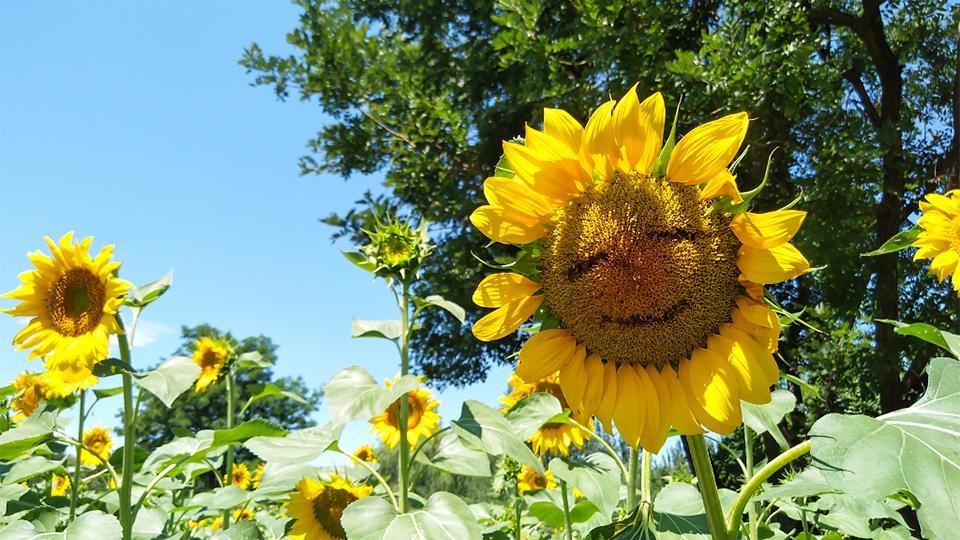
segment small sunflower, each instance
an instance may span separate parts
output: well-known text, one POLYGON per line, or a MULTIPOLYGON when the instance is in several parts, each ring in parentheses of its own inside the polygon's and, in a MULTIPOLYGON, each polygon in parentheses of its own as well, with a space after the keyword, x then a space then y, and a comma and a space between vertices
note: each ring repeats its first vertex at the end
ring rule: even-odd
POLYGON ((91 449, 94 453, 85 450, 81 450, 80 460, 83 464, 89 466, 97 466, 109 459, 112 448, 112 439, 108 431, 103 426, 94 426, 84 431, 83 438, 83 442, 85 446, 91 449))
POLYGON ((17 395, 12 401, 11 406, 17 413, 14 418, 15 422, 31 415, 46 397, 46 385, 41 376, 33 374, 28 371, 23 371, 16 379, 13 383, 13 387, 17 391, 17 395))
POLYGON ((473 335, 487 342, 512 334, 540 308, 541 329, 520 349, 517 373, 524 381, 536 381, 559 370, 560 386, 575 414, 595 417, 608 427, 612 420, 631 447, 640 444, 654 453, 662 447, 671 424, 684 434, 701 433, 704 428, 726 435, 741 423, 740 400, 765 404, 780 373, 771 352, 776 350, 780 327, 776 314, 764 303, 762 286, 794 278, 809 270, 809 262, 789 243, 806 216, 803 211, 783 210, 761 214, 741 211, 744 202, 728 166, 739 151, 749 123, 746 113, 732 114, 693 129, 657 162, 662 153, 665 106, 659 92, 640 102, 634 86, 619 102, 607 101, 594 112, 585 127, 563 110, 545 109, 543 132, 527 127, 523 143, 505 142, 502 149, 516 177, 491 177, 483 185, 488 204, 472 213, 471 222, 494 242, 520 245, 538 261, 535 274, 497 273, 481 281, 472 299, 481 307, 496 308, 474 324, 473 335))
POLYGON ((526 465, 524 465, 518 477, 518 489, 522 492, 556 488, 556 484, 553 473, 548 470, 542 475, 532 468, 526 465))
POLYGON ((195 392, 199 392, 203 391, 210 385, 217 381, 228 356, 229 352, 229 348, 224 341, 205 336, 199 339, 195 344, 195 349, 193 355, 193 359, 196 364, 201 367, 201 371, 196 381, 195 388, 195 392))
POLYGON ((376 463, 377 461, 372 445, 367 444, 359 447, 352 453, 353 457, 360 461, 371 463, 376 463))
POLYGON ((198 521, 196 520, 190 520, 188 523, 188 529, 193 530, 199 528, 203 528, 207 527, 210 523, 210 518, 204 518, 198 521))
POLYGON ((255 470, 253 474, 252 485, 252 489, 256 489, 260 486, 265 467, 265 463, 261 462, 255 470))
MULTIPOLYGON (((421 437, 428 437, 437 429, 440 417, 436 410, 439 403, 433 399, 429 390, 422 388, 418 388, 406 394, 408 402, 407 439, 411 447, 415 446, 421 437)), ((370 423, 375 425, 370 429, 379 436, 383 444, 391 448, 396 447, 400 440, 399 421, 398 417, 400 404, 398 399, 382 413, 371 419, 370 423)), ((386 384, 388 388, 392 386, 393 382, 387 379, 386 384)))
POLYGON ((960 190, 951 190, 943 195, 933 193, 927 194, 919 204, 922 214, 916 223, 922 230, 912 245, 918 249, 912 260, 931 259, 930 272, 936 275, 939 281, 943 281, 949 276, 952 280, 954 289, 960 296, 960 276, 957 272, 960 260, 960 190))
POLYGON ((304 540, 337 540, 346 539, 346 534, 341 524, 341 518, 346 507, 356 500, 369 496, 372 491, 371 487, 364 485, 357 485, 333 473, 328 481, 320 483, 310 478, 303 478, 297 485, 297 491, 292 494, 288 510, 294 522, 290 535, 304 535, 304 540))
POLYGON ((45 238, 53 257, 48 256, 39 251, 27 254, 36 269, 20 273, 21 286, 1 296, 21 301, 15 308, 5 310, 9 315, 31 317, 26 327, 15 336, 13 342, 18 350, 30 348, 29 358, 43 358, 48 369, 57 372, 64 372, 53 379, 50 390, 63 397, 81 388, 87 388, 97 380, 91 373, 94 366, 108 356, 108 334, 119 334, 121 330, 115 318, 124 296, 132 285, 114 275, 121 264, 112 260, 113 246, 106 246, 92 259, 89 254, 92 237, 74 241, 72 232, 64 235, 58 242, 45 238))
MULTIPOLYGON (((531 437, 530 442, 534 450, 539 456, 547 452, 568 456, 570 446, 574 445, 577 449, 582 448, 585 440, 582 431, 579 427, 564 423, 549 423, 544 425, 531 437)), ((501 410, 504 414, 519 401, 537 392, 543 392, 551 394, 560 401, 561 408, 565 409, 569 408, 560 386, 557 374, 552 374, 532 383, 526 383, 515 373, 511 373, 509 383, 512 389, 508 395, 498 399, 505 405, 501 410)))
POLYGON ((223 515, 217 515, 210 524, 209 528, 212 530, 223 530, 223 515))
POLYGON ((251 481, 251 474, 247 466, 241 462, 233 465, 231 476, 224 480, 229 480, 230 484, 241 488, 246 490, 249 486, 251 481))
POLYGON ((232 517, 234 522, 238 522, 248 520, 253 520, 255 516, 254 515, 253 511, 248 508, 237 508, 233 513, 232 517))
POLYGON ((53 473, 50 483, 50 496, 65 496, 69 489, 71 484, 69 476, 65 475, 61 476, 53 473))

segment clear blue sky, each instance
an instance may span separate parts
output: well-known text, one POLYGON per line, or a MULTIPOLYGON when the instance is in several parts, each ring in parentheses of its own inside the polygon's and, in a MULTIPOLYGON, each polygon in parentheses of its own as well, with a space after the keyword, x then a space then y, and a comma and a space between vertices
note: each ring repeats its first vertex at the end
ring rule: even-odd
MULTIPOLYGON (((366 189, 379 189, 379 178, 300 177, 296 163, 307 141, 326 120, 316 104, 276 101, 270 89, 249 87, 252 79, 237 62, 245 46, 257 41, 267 52, 288 52, 284 34, 297 24, 298 10, 289 2, 221 1, 194 2, 0 2, 0 284, 4 292, 17 286, 17 274, 30 266, 25 253, 45 246, 41 238, 75 230, 79 236, 94 235, 94 247, 113 242, 123 277, 141 285, 175 269, 175 285, 168 295, 145 312, 133 358, 138 367, 154 364, 177 348, 180 325, 209 323, 240 336, 263 333, 279 345, 277 375, 302 375, 309 386, 321 387, 341 367, 359 363, 380 379, 398 372, 394 349, 388 342, 349 339, 351 318, 395 318, 390 292, 344 260, 317 217, 347 210, 366 189)), ((508 369, 493 370, 486 383, 440 394, 445 421, 459 414, 459 403, 470 397, 492 403, 505 387, 508 369)), ((9 381, 25 368, 40 369, 39 361, 27 363, 26 354, 0 345, 0 380, 9 381)), ((25 322, 0 315, 0 344, 8 343, 25 322)), ((360 423, 345 431, 345 448, 373 440, 360 423)), ((118 400, 98 404, 94 419, 112 427, 118 400)), ((322 423, 328 418, 324 409, 315 416, 322 423)))

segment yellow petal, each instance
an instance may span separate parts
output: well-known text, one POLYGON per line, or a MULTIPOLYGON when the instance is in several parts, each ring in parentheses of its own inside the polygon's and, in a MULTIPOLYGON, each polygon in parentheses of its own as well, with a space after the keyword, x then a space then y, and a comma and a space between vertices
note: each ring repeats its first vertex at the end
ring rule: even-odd
POLYGON ((655 440, 659 429, 666 413, 668 409, 662 409, 658 400, 657 390, 648 374, 643 367, 636 365, 633 368, 640 383, 641 391, 640 397, 645 403, 645 413, 644 426, 640 436, 641 444, 646 446, 655 440))
POLYGON ((738 215, 731 221, 731 229, 742 243, 751 247, 762 249, 770 249, 789 242, 799 229, 806 216, 806 212, 793 210, 783 210, 759 214, 746 212, 738 215))
POLYGON ((473 302, 481 307, 496 308, 513 301, 532 295, 541 288, 540 284, 519 274, 513 273, 499 273, 485 277, 477 287, 473 295, 473 302))
POLYGON ((628 444, 636 450, 643 429, 646 416, 645 409, 648 401, 643 395, 644 390, 636 373, 629 365, 622 365, 618 372, 618 391, 614 413, 614 420, 618 430, 628 444))
POLYGON ((950 275, 956 270, 958 262, 958 253, 953 250, 948 250, 936 256, 932 261, 930 267, 930 271, 936 275, 939 280, 944 280, 946 276, 950 275))
POLYGON ((762 304, 753 301, 745 297, 737 299, 737 307, 732 314, 732 318, 734 325, 749 335, 770 352, 777 352, 781 327, 779 319, 771 309, 762 304))
POLYGON ((708 181, 701 192, 701 197, 708 200, 723 196, 728 196, 733 204, 738 204, 743 201, 734 177, 728 170, 724 169, 716 176, 708 181))
POLYGON ((581 174, 573 174, 565 160, 553 158, 534 151, 521 144, 512 142, 505 142, 503 146, 504 154, 516 176, 529 185, 533 190, 550 199, 557 202, 565 202, 583 189, 581 180, 586 177, 581 168, 575 169, 581 174))
POLYGON ((930 203, 934 207, 948 214, 957 215, 955 214, 960 214, 960 201, 955 200, 936 193, 930 193, 925 196, 926 201, 930 203))
POLYGON ((548 134, 537 130, 527 125, 525 131, 524 145, 545 158, 552 160, 558 160, 562 159, 569 160, 576 162, 578 159, 578 147, 572 148, 560 139, 558 139, 548 134))
POLYGON ((619 161, 619 152, 616 144, 614 127, 611 115, 615 102, 611 100, 598 107, 589 120, 584 130, 580 151, 580 158, 584 169, 591 172, 593 177, 610 178, 614 169, 619 161))
POLYGON ((576 340, 567 329, 551 329, 539 332, 529 339, 520 350, 518 363, 516 369, 516 374, 526 382, 531 383, 553 374, 567 364, 574 356, 577 346, 576 340))
POLYGON ((655 454, 659 452, 666 440, 669 433, 672 407, 672 399, 669 388, 659 372, 654 365, 648 364, 645 370, 653 385, 656 391, 657 397, 658 407, 660 411, 660 420, 657 426, 647 426, 644 431, 650 437, 643 442, 644 449, 655 454))
POLYGON ((806 258, 792 244, 784 244, 770 249, 759 249, 744 245, 739 250, 737 264, 746 279, 752 282, 762 284, 769 284, 778 283, 801 275, 809 269, 810 265, 806 258))
POLYGON ((719 334, 737 343, 750 364, 751 367, 759 369, 758 374, 762 376, 760 380, 763 386, 769 387, 779 381, 779 369, 775 360, 769 350, 764 347, 741 329, 731 324, 724 324, 720 326, 719 334))
POLYGON ((486 200, 493 206, 498 206, 519 213, 537 217, 544 221, 553 215, 554 207, 541 195, 530 188, 528 184, 517 178, 490 177, 484 183, 484 192, 486 200))
POLYGON ((580 123, 568 113, 562 109, 544 108, 544 132, 549 135, 563 142, 571 149, 575 152, 579 151, 583 129, 580 123))
POLYGON ((599 355, 595 353, 590 353, 585 361, 586 381, 584 394, 582 399, 583 413, 588 416, 594 415, 601 402, 603 391, 603 363, 599 355))
POLYGON ((715 354, 703 348, 698 348, 693 351, 690 360, 681 361, 679 377, 687 401, 700 424, 710 430, 720 434, 730 434, 741 422, 741 412, 737 379, 732 369, 715 354))
POLYGON ((603 374, 603 393, 601 401, 596 413, 596 417, 600 422, 608 433, 613 433, 611 421, 612 422, 616 402, 617 388, 617 369, 614 362, 608 362, 604 365, 603 374))
POLYGON ((744 139, 749 121, 746 113, 741 112, 729 115, 695 128, 678 142, 671 155, 667 170, 667 178, 672 181, 686 185, 697 185, 711 180, 727 167, 736 155, 744 139))
POLYGON ((586 386, 586 370, 585 366, 586 354, 586 347, 582 345, 577 347, 574 355, 569 362, 562 367, 559 372, 559 380, 564 397, 571 409, 572 416, 581 416, 582 406, 581 405, 586 386))
POLYGON ((676 373, 671 366, 667 365, 662 370, 661 375, 669 390, 671 397, 670 423, 682 434, 687 435, 702 434, 703 430, 695 418, 691 410, 676 373))
MULTIPOLYGON (((714 335, 708 338, 707 345, 708 350, 723 359, 733 367, 738 379, 738 386, 740 390, 740 398, 751 403, 762 404, 770 401, 770 392, 769 385, 765 383, 767 378, 757 360, 748 356, 740 343, 721 335, 714 335)), ((751 339, 745 336, 744 339, 751 339)))
POLYGON ((470 219, 471 223, 486 236, 495 242, 521 245, 530 243, 546 235, 543 225, 535 217, 508 210, 502 207, 486 205, 478 208, 471 214, 470 219))
POLYGON ((636 171, 647 173, 658 155, 662 145, 663 129, 665 109, 661 93, 654 93, 640 104, 636 91, 636 83, 616 105, 613 112, 613 120, 617 146, 619 147, 620 157, 618 168, 625 173, 636 171))
POLYGON ((543 301, 543 295, 538 295, 523 298, 505 304, 478 320, 474 325, 472 331, 475 337, 483 341, 493 341, 506 336, 514 332, 533 314, 543 301))

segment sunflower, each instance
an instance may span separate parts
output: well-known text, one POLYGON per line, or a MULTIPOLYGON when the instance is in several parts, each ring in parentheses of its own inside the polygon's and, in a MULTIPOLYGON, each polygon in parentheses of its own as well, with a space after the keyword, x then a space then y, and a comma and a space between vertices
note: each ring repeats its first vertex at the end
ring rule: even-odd
POLYGON ((112 447, 112 439, 108 431, 103 426, 94 426, 84 431, 83 436, 83 445, 94 451, 81 450, 80 459, 83 464, 89 466, 97 466, 109 459, 112 447))
POLYGON ((249 487, 251 480, 251 474, 247 466, 242 463, 233 464, 231 475, 224 480, 229 481, 231 485, 237 486, 242 489, 246 489, 249 487))
POLYGON ((292 494, 288 510, 294 522, 290 535, 303 535, 304 540, 325 540, 346 539, 346 534, 341 524, 341 516, 348 505, 357 500, 367 497, 373 491, 370 486, 354 484, 333 473, 330 480, 322 483, 309 478, 302 479, 297 485, 297 491, 292 494))
MULTIPOLYGON (((410 446, 414 447, 421 437, 429 437, 438 427, 440 415, 435 411, 439 403, 433 399, 428 389, 418 388, 406 394, 408 402, 407 439, 410 446)), ((398 417, 400 404, 398 399, 383 412, 370 420, 374 426, 370 429, 379 436, 383 444, 391 448, 396 447, 400 440, 399 421, 398 417)), ((389 389, 392 385, 392 381, 387 380, 386 385, 389 389)))
POLYGON ((374 451, 371 445, 367 444, 359 447, 352 453, 352 456, 358 460, 369 463, 376 463, 377 461, 374 451))
POLYGON ((254 520, 254 515, 253 511, 248 508, 239 508, 233 511, 232 517, 234 522, 249 520, 254 520))
POLYGON ((612 420, 629 444, 658 452, 672 424, 683 434, 701 433, 703 428, 727 435, 741 422, 740 400, 761 404, 770 401, 770 386, 779 379, 778 367, 771 353, 776 350, 780 324, 774 312, 764 303, 763 286, 795 277, 809 270, 809 262, 789 242, 805 218, 805 212, 784 210, 760 214, 742 211, 746 204, 728 167, 741 145, 749 123, 746 113, 733 114, 694 128, 674 146, 663 147, 664 102, 659 92, 640 103, 634 86, 619 102, 609 101, 598 108, 584 127, 563 110, 545 109, 543 132, 527 127, 523 143, 504 142, 504 154, 516 177, 488 177, 483 188, 488 203, 471 214, 471 222, 494 242, 523 246, 523 252, 537 258, 536 271, 525 275, 509 272, 490 275, 479 284, 472 299, 481 307, 496 308, 473 325, 474 336, 487 342, 512 334, 539 309, 540 330, 521 347, 516 373, 525 381, 536 381, 558 371, 562 393, 576 415, 594 416, 609 428, 612 420))
MULTIPOLYGON (((559 453, 565 456, 569 456, 569 447, 574 444, 577 449, 582 448, 585 441, 581 428, 565 423, 546 423, 529 439, 533 449, 539 456, 549 452, 555 455, 559 453)), ((560 386, 557 374, 551 374, 532 383, 526 383, 515 373, 511 373, 508 383, 512 389, 508 395, 498 399, 504 404, 500 411, 505 413, 519 401, 537 392, 549 393, 558 399, 563 410, 569 408, 560 386)))
POLYGON ((41 376, 33 374, 28 371, 23 371, 12 384, 17 393, 17 397, 12 400, 11 406, 17 413, 14 418, 15 422, 21 420, 31 415, 39 405, 40 401, 46 398, 46 385, 41 376))
POLYGON ((518 488, 520 492, 548 489, 556 488, 556 484, 553 473, 548 470, 542 475, 532 468, 526 465, 524 465, 518 477, 518 488))
POLYGON ((256 489, 260 486, 262 479, 265 467, 265 463, 261 462, 254 471, 252 481, 252 489, 256 489))
POLYGON ((65 475, 61 476, 53 473, 50 483, 50 496, 65 496, 70 487, 71 483, 69 476, 65 475))
POLYGON ((928 194, 918 203, 922 214, 916 225, 922 229, 912 245, 918 249, 912 260, 931 259, 930 270, 941 282, 950 276, 955 290, 960 296, 960 275, 956 274, 960 258, 960 190, 951 190, 943 195, 934 193, 928 194))
POLYGON ((229 353, 229 348, 225 342, 209 337, 202 337, 195 344, 195 349, 193 355, 193 359, 196 364, 201 367, 201 371, 197 378, 195 388, 195 392, 199 392, 203 391, 210 385, 217 381, 227 358, 229 353))

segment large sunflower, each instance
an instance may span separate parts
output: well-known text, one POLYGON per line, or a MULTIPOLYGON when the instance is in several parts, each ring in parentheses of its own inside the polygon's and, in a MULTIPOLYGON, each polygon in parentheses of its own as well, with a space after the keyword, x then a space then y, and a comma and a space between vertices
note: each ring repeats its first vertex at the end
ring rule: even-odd
POLYGON ((16 335, 13 341, 18 350, 30 348, 29 358, 42 357, 49 372, 45 377, 52 395, 66 396, 80 388, 87 388, 97 381, 91 372, 93 367, 107 356, 109 334, 119 334, 121 330, 115 317, 131 284, 115 276, 120 263, 112 260, 113 245, 106 246, 92 259, 88 252, 93 239, 74 240, 72 232, 64 235, 58 242, 45 238, 52 255, 48 256, 39 251, 27 254, 36 269, 20 273, 21 286, 1 296, 21 301, 16 307, 4 311, 11 315, 31 317, 26 327, 16 335))
POLYGON ((83 436, 83 445, 89 448, 94 452, 87 451, 86 449, 81 451, 80 459, 83 464, 89 466, 98 466, 104 461, 109 459, 112 448, 112 439, 107 429, 101 426, 94 426, 84 431, 83 436))
MULTIPOLYGON (((547 452, 568 456, 571 444, 581 449, 585 440, 581 428, 565 423, 546 423, 530 439, 531 446, 538 455, 542 455, 547 452)), ((511 373, 509 383, 512 389, 508 395, 498 398, 504 405, 500 412, 506 412, 522 399, 538 392, 550 393, 560 401, 561 408, 569 408, 560 386, 557 374, 552 374, 531 383, 526 383, 515 373, 511 373)))
POLYGON ((194 362, 202 369, 196 380, 195 388, 195 392, 199 392, 203 391, 210 385, 217 381, 228 356, 229 352, 228 346, 225 342, 205 336, 200 338, 195 344, 193 358, 194 362))
POLYGON ((960 190, 951 190, 943 195, 934 193, 928 194, 918 203, 922 214, 916 224, 922 229, 912 246, 919 248, 912 260, 931 259, 930 270, 941 282, 949 276, 952 280, 954 289, 960 295, 960 277, 957 273, 960 260, 960 190))
MULTIPOLYGON (((408 402, 407 439, 410 446, 415 447, 420 438, 430 436, 438 427, 440 417, 436 410, 439 404, 431 395, 430 391, 424 388, 418 388, 406 394, 408 402)), ((396 447, 400 440, 399 419, 399 413, 400 403, 398 399, 383 412, 370 420, 373 425, 371 430, 379 436, 383 444, 391 448, 396 447)), ((388 379, 385 384, 389 388, 394 383, 388 379)))
POLYGON ((303 535, 304 540, 339 540, 346 539, 346 534, 340 522, 343 512, 349 504, 359 499, 369 496, 372 491, 370 486, 354 484, 333 473, 330 480, 322 483, 309 478, 302 479, 297 485, 297 491, 292 494, 288 510, 294 523, 290 531, 290 535, 303 535))
POLYGON ((693 129, 670 150, 663 152, 664 102, 659 92, 640 103, 634 87, 619 102, 609 101, 598 108, 584 127, 563 110, 545 109, 543 132, 527 127, 524 142, 504 142, 504 154, 516 176, 487 178, 483 188, 488 203, 471 214, 471 222, 495 242, 520 245, 538 261, 534 272, 491 274, 480 283, 473 298, 479 306, 496 309, 475 323, 473 334, 481 340, 495 340, 513 333, 541 307, 541 329, 520 349, 517 373, 524 381, 535 381, 558 371, 562 392, 575 414, 597 417, 608 428, 612 419, 628 442, 658 452, 672 424, 683 434, 701 433, 703 428, 726 434, 741 423, 740 400, 765 404, 780 373, 771 353, 776 350, 780 327, 776 314, 764 303, 762 286, 796 277, 809 269, 809 262, 789 243, 806 215, 791 209, 760 214, 736 211, 742 200, 729 166, 742 144, 749 123, 746 113, 732 114, 693 129))

